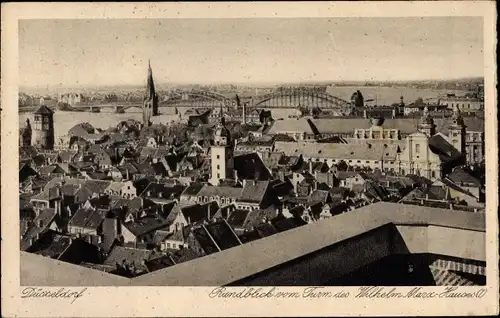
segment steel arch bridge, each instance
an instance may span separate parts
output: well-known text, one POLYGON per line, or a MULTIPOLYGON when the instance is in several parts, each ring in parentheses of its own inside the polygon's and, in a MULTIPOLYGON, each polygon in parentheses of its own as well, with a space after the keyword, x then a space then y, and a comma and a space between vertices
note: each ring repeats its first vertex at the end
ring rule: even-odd
POLYGON ((171 94, 164 100, 160 102, 159 107, 215 107, 219 106, 232 107, 236 107, 236 100, 215 92, 210 91, 198 90, 192 90, 190 91, 180 92, 176 92, 171 94))
POLYGON ((286 108, 309 107, 309 108, 316 107, 327 109, 340 109, 348 106, 349 102, 335 96, 317 90, 299 89, 294 89, 290 90, 279 90, 260 96, 253 98, 250 104, 251 107, 266 108, 286 108))

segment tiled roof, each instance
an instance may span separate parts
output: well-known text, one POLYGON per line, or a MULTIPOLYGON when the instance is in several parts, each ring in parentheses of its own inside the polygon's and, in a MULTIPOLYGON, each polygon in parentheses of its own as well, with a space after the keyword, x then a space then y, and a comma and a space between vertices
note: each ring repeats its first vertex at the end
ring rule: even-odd
POLYGON ((129 222, 122 224, 137 237, 147 234, 160 229, 168 227, 168 222, 160 216, 149 215, 145 217, 129 222))
POLYGON ((294 133, 298 133, 315 134, 310 124, 306 118, 300 118, 298 119, 286 119, 274 121, 271 125, 267 132, 267 134, 273 135, 278 134, 294 133))
POLYGON ((258 209, 256 210, 252 210, 247 216, 243 225, 244 229, 251 230, 258 225, 276 217, 277 215, 276 211, 271 209, 258 209))
POLYGON ((285 155, 281 152, 266 152, 262 154, 262 160, 265 165, 268 169, 273 169, 278 167, 278 163, 280 162, 280 159, 285 155))
POLYGON ((477 187, 481 187, 481 183, 478 179, 462 168, 461 167, 457 167, 449 174, 447 176, 448 179, 457 185, 472 185, 477 187))
POLYGON ((108 257, 104 262, 104 265, 115 266, 116 264, 120 264, 124 261, 129 264, 133 264, 143 270, 147 270, 144 264, 144 262, 150 258, 152 251, 144 249, 139 249, 119 246, 115 246, 110 253, 108 257))
POLYGON ((28 228, 26 232, 23 236, 21 243, 21 250, 26 250, 30 245, 30 240, 43 233, 50 225, 57 215, 57 211, 52 208, 47 208, 40 211, 39 215, 36 217, 28 228))
POLYGON ((367 145, 359 144, 333 144, 325 143, 303 142, 275 142, 275 148, 277 151, 281 151, 290 156, 303 154, 302 155, 307 158, 316 158, 352 160, 381 160, 382 158, 385 160, 395 160, 396 158, 398 147, 397 145, 371 144, 367 145))
POLYGON ((81 208, 77 210, 77 211, 70 220, 68 224, 70 226, 75 226, 96 229, 104 221, 105 215, 104 211, 97 209, 91 209, 81 208))
POLYGON ((216 222, 205 225, 205 228, 221 250, 223 250, 242 244, 238 238, 227 222, 225 220, 221 220, 216 222))
POLYGON ((171 186, 161 183, 150 183, 144 190, 141 194, 141 196, 146 197, 162 198, 167 199, 178 198, 184 189, 183 186, 177 185, 171 186))
POLYGON ((203 183, 193 182, 182 192, 181 196, 184 195, 193 196, 198 195, 199 192, 203 189, 205 185, 203 183))
POLYGON ((72 241, 71 237, 63 235, 58 234, 50 231, 45 234, 51 236, 43 242, 39 242, 33 246, 27 251, 49 257, 58 259, 57 258, 71 245, 72 241), (44 243, 46 244, 39 244, 44 243))
POLYGON ((145 264, 149 272, 155 271, 164 268, 175 265, 176 263, 170 255, 164 255, 157 257, 146 261, 145 264))
MULTIPOLYGON (((322 134, 353 134, 355 129, 368 129, 372 126, 370 119, 360 118, 324 118, 320 119, 312 119, 312 123, 317 127, 318 131, 322 134)), ((382 127, 389 129, 398 129, 403 134, 416 133, 420 118, 416 117, 407 117, 405 118, 385 118, 382 127)), ((464 121, 468 131, 484 132, 484 120, 476 117, 464 117, 464 121)), ((436 126, 436 131, 446 134, 448 133, 449 126, 451 125, 451 118, 434 118, 434 122, 436 126)))
POLYGON ((259 236, 263 238, 269 236, 276 234, 278 232, 276 228, 272 225, 274 224, 269 223, 265 222, 267 223, 261 223, 255 226, 255 230, 259 235, 259 236))
POLYGON ((51 109, 44 105, 43 105, 33 112, 33 114, 49 115, 55 113, 51 109))
POLYGON ((309 195, 308 200, 308 205, 312 205, 317 203, 321 203, 323 204, 327 203, 327 202, 329 198, 329 193, 328 191, 320 190, 315 190, 309 195))
POLYGON ((206 197, 213 198, 217 197, 224 198, 237 198, 239 197, 242 190, 242 188, 228 187, 218 186, 204 185, 202 189, 198 192, 197 196, 202 197, 206 197))
POLYGON ((227 222, 234 228, 243 228, 244 223, 247 217, 250 212, 249 210, 237 209, 233 211, 232 211, 227 219, 227 222))
POLYGON ((244 184, 243 188, 240 193, 237 200, 240 202, 257 203, 261 203, 264 197, 269 186, 269 181, 247 180, 244 184))
POLYGON ((248 179, 269 180, 271 177, 269 170, 268 170, 260 157, 257 153, 248 153, 245 154, 234 156, 233 160, 234 164, 234 168, 237 172, 238 179, 248 179))

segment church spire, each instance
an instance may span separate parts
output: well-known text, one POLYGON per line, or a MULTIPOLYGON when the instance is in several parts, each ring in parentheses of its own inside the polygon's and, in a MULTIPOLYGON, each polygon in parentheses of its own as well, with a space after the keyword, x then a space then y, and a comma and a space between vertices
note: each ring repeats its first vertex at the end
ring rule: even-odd
POLYGON ((148 60, 148 72, 147 79, 146 96, 146 100, 152 100, 155 96, 156 95, 155 90, 153 77, 152 72, 151 63, 150 65, 150 60, 148 60))
POLYGON ((147 83, 146 90, 144 98, 143 111, 143 122, 146 126, 151 124, 151 116, 158 116, 158 97, 155 91, 154 83, 153 78, 150 60, 148 60, 148 66, 147 83))

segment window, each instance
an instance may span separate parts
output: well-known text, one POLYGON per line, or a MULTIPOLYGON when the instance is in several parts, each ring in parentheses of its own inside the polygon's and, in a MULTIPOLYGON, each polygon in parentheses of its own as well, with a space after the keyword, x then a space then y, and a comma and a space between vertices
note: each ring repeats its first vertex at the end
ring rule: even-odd
POLYGON ((217 165, 217 170, 221 169, 220 168, 220 165, 217 165))
POLYGON ((361 160, 357 160, 357 163, 361 163, 361 160))
POLYGON ((220 159, 220 155, 217 155, 216 158, 219 159, 220 159))
POLYGON ((415 151, 416 153, 420 153, 420 144, 416 144, 415 147, 415 151))
POLYGON ((217 173, 217 179, 220 179, 220 175, 221 174, 217 173))
POLYGON ((369 164, 369 161, 367 159, 366 163, 369 164))
POLYGON ((435 178, 436 176, 436 175, 435 171, 431 171, 431 178, 435 178))
POLYGON ((167 243, 167 248, 170 248, 171 246, 171 244, 169 243, 167 243))

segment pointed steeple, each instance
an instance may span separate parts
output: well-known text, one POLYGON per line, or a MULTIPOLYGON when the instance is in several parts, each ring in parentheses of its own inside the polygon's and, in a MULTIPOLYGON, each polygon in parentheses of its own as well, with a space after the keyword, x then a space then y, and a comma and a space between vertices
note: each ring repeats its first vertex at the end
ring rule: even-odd
POLYGON ((154 99, 156 94, 155 91, 154 81, 153 79, 152 70, 150 62, 150 60, 148 60, 148 72, 147 79, 146 96, 146 100, 153 100, 153 97, 154 99))

